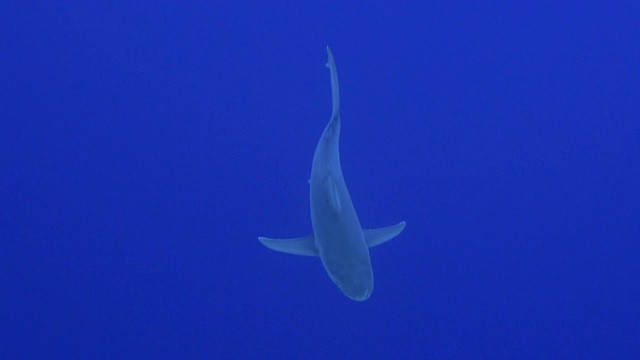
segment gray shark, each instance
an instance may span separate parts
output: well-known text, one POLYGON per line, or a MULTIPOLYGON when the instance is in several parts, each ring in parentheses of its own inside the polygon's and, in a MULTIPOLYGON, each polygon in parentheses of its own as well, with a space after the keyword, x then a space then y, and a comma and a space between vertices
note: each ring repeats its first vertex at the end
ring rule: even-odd
POLYGON ((388 227, 373 229, 362 229, 345 182, 341 168, 339 153, 339 139, 341 126, 338 77, 335 62, 331 50, 327 47, 328 61, 326 65, 330 70, 330 75, 332 98, 332 115, 317 145, 313 160, 310 181, 310 208, 313 233, 304 237, 288 239, 278 239, 259 237, 259 241, 268 248, 285 253, 319 257, 328 275, 346 296, 354 300, 363 301, 369 298, 373 290, 374 283, 369 248, 379 245, 397 236, 405 228, 405 221, 388 227))

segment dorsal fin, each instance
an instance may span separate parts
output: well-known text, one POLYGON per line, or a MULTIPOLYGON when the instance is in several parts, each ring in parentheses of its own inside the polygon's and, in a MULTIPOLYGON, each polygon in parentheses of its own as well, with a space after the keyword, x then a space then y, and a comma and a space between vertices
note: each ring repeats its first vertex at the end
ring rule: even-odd
POLYGON ((334 177, 330 173, 327 177, 325 181, 326 193, 327 191, 329 201, 333 209, 337 212, 341 212, 342 208, 342 203, 339 196, 336 182, 334 177))

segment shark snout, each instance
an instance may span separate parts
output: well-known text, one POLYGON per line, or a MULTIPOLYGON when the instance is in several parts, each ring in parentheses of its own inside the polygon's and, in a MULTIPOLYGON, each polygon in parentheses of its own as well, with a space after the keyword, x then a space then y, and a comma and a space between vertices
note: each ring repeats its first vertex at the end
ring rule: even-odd
POLYGON ((357 285, 351 284, 348 286, 339 285, 340 290, 348 297, 356 301, 364 301, 368 299, 371 295, 373 290, 373 284, 368 285, 361 285, 363 284, 357 285))
POLYGON ((351 297, 354 300, 359 301, 363 301, 367 300, 370 296, 372 292, 368 290, 367 289, 364 293, 351 297))

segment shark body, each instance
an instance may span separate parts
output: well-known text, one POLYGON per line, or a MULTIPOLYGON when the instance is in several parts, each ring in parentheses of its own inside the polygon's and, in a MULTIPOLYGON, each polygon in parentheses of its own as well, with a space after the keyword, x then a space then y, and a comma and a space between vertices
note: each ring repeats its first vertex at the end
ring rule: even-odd
POLYGON ((341 126, 338 77, 334 59, 331 50, 327 47, 328 61, 326 65, 330 70, 332 101, 332 115, 317 145, 314 156, 310 180, 310 209, 313 233, 304 237, 288 239, 278 239, 259 237, 259 241, 268 248, 285 253, 319 257, 328 275, 346 296, 357 301, 363 301, 369 298, 373 290, 374 282, 369 249, 393 238, 403 231, 405 222, 383 228, 373 229, 362 229, 350 196, 342 173, 339 154, 339 139, 341 126))

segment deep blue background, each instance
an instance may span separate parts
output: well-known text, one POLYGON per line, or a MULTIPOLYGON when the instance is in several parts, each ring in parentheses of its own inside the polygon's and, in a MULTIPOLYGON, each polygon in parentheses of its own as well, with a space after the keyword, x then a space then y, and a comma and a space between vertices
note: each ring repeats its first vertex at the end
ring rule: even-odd
POLYGON ((36 358, 238 358, 257 357, 310 359, 383 358, 639 359, 640 355, 640 10, 639 2, 521 1, 508 5, 486 2, 423 2, 372 1, 365 5, 302 1, 173 2, 109 1, 98 2, 6 1, 0 7, 0 351, 3 359, 36 358), (343 121, 341 147, 343 171, 364 227, 386 226, 406 219, 408 226, 400 237, 371 251, 377 285, 371 298, 362 304, 348 299, 330 282, 318 260, 275 253, 261 246, 256 236, 291 237, 309 234, 308 179, 314 147, 330 115, 330 91, 325 46, 332 46, 340 76, 343 121))

